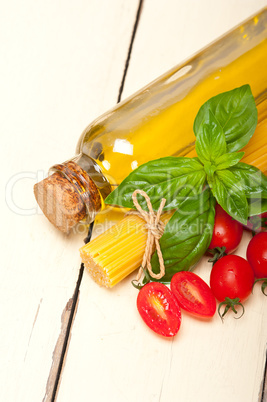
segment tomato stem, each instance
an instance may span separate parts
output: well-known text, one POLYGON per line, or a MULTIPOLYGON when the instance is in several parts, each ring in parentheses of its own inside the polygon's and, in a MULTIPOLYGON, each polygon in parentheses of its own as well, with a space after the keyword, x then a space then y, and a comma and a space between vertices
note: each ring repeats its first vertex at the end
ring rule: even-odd
POLYGON ((255 284, 260 281, 264 281, 263 282, 261 286, 261 290, 264 295, 267 296, 267 292, 266 294, 265 290, 267 287, 267 278, 261 278, 257 279, 254 281, 253 288, 255 284))
POLYGON ((208 249, 208 252, 212 254, 214 256, 207 261, 213 263, 212 266, 221 258, 227 255, 226 251, 225 253, 226 247, 224 246, 222 247, 216 247, 212 249, 208 249))
POLYGON ((144 276, 142 283, 138 282, 136 279, 131 281, 131 283, 135 288, 139 290, 143 288, 146 284, 150 282, 151 279, 149 275, 148 271, 141 266, 142 270, 143 270, 144 276))
POLYGON ((226 297, 225 300, 220 303, 218 307, 218 313, 223 322, 223 319, 224 317, 230 308, 235 314, 237 314, 237 310, 236 310, 235 306, 241 306, 242 310, 242 314, 238 317, 235 317, 233 318, 238 319, 242 317, 245 311, 243 304, 241 303, 239 298, 235 298, 233 299, 226 297), (221 314, 221 309, 225 304, 225 308, 223 314, 221 314))

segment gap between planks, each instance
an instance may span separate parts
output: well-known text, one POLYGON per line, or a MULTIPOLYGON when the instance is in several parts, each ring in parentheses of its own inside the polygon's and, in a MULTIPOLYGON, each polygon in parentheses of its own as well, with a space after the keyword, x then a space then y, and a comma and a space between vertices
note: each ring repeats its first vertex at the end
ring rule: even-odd
MULTIPOLYGON (((83 264, 81 264, 78 277, 73 296, 67 303, 63 311, 61 318, 61 331, 56 344, 53 354, 53 359, 52 364, 47 382, 46 391, 43 401, 44 402, 56 401, 57 392, 59 388, 62 372, 70 338, 71 330, 73 324, 77 309, 79 297, 79 292, 84 270, 83 264)), ((142 11, 144 0, 139 0, 139 3, 134 24, 129 46, 121 82, 118 94, 117 102, 118 104, 121 100, 122 95, 129 66, 131 55, 136 34, 142 11)), ((266 353, 265 362, 262 385, 259 402, 267 402, 267 350, 266 353)), ((93 224, 91 224, 89 228, 88 235, 84 242, 89 242, 92 234, 93 224)))
POLYGON ((84 267, 82 263, 81 265, 78 278, 73 296, 67 303, 65 307, 61 316, 61 330, 53 352, 52 364, 47 382, 45 395, 42 402, 55 401, 60 382, 62 370, 63 368, 66 354, 70 338, 71 330, 78 304, 79 290, 83 274, 84 267))
MULTIPOLYGON (((71 331, 77 309, 79 297, 79 292, 84 270, 84 265, 81 264, 78 277, 73 296, 67 303, 63 311, 61 318, 61 330, 54 349, 52 364, 48 378, 46 388, 46 392, 42 402, 55 401, 60 384, 62 371, 63 369, 69 343, 71 331)), ((123 72, 121 83, 119 89, 117 103, 121 101, 123 91, 131 56, 133 46, 143 6, 144 0, 139 0, 139 2, 134 24, 123 72)), ((88 235, 85 240, 85 243, 89 242, 92 234, 93 226, 93 222, 89 227, 88 235)))
POLYGON ((130 43, 126 60, 123 74, 121 84, 119 90, 117 101, 118 104, 121 100, 122 94, 124 87, 125 81, 127 74, 128 69, 131 55, 134 41, 135 39, 136 34, 143 6, 144 0, 139 0, 139 5, 138 7, 134 25, 133 30, 131 37, 130 43))
POLYGON ((262 387, 261 396, 259 402, 267 402, 267 348, 266 346, 265 360, 265 364, 263 376, 262 387))

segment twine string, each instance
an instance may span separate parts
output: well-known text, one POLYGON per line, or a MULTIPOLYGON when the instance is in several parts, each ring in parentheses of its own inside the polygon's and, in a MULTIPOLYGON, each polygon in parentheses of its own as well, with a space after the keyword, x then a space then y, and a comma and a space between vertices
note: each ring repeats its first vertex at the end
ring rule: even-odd
POLYGON ((137 189, 133 192, 132 196, 133 202, 135 206, 139 216, 146 221, 146 227, 148 231, 146 246, 141 266, 138 272, 136 280, 139 281, 142 275, 144 269, 147 268, 150 276, 155 279, 161 279, 165 274, 165 269, 164 262, 162 254, 160 247, 159 241, 164 232, 165 225, 160 219, 164 206, 166 202, 166 199, 162 199, 157 213, 154 212, 149 196, 147 195, 145 191, 137 189), (159 260, 160 268, 160 272, 156 275, 152 270, 151 261, 151 257, 153 252, 156 247, 159 260), (143 210, 139 203, 137 199, 137 194, 141 195, 145 198, 148 208, 149 212, 143 210))

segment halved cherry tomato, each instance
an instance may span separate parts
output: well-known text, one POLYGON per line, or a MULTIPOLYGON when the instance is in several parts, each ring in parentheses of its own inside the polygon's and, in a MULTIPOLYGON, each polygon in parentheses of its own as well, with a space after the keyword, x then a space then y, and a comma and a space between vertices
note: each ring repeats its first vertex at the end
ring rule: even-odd
POLYGON ((216 301, 214 296, 210 288, 199 276, 194 273, 182 271, 177 273, 172 277, 171 284, 171 290, 176 297, 179 304, 181 308, 194 315, 204 317, 211 317, 215 314, 216 308, 216 301))
POLYGON ((167 286, 161 283, 155 282, 150 282, 143 287, 139 292, 137 299, 137 307, 140 314, 145 323, 155 332, 166 337, 173 337, 178 331, 181 324, 181 311, 176 299, 167 286))
POLYGON ((262 232, 255 235, 251 240, 248 246, 247 251, 247 258, 254 272, 256 278, 267 278, 267 232, 262 232))
POLYGON ((213 233, 211 242, 208 249, 213 249, 217 247, 221 248, 225 246, 225 253, 227 254, 231 253, 236 250, 242 238, 243 231, 243 227, 241 223, 235 220, 228 214, 227 214, 218 203, 215 207, 215 219, 213 233))

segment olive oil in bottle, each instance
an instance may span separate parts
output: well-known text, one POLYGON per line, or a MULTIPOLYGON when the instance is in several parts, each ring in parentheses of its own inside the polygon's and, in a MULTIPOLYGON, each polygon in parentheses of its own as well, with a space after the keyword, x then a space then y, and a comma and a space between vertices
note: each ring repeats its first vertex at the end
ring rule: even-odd
POLYGON ((267 7, 262 12, 248 20, 213 43, 185 62, 174 68, 94 121, 85 129, 80 138, 76 150, 77 156, 67 162, 54 166, 50 169, 51 175, 46 179, 35 185, 35 196, 41 208, 49 220, 61 231, 67 232, 81 220, 93 221, 96 215, 104 206, 104 199, 129 173, 147 161, 167 156, 195 156, 194 145, 193 121, 201 105, 211 97, 217 94, 245 84, 249 84, 256 101, 259 119, 256 131, 249 144, 245 147, 246 155, 244 161, 252 164, 267 173, 267 140, 265 135, 267 128, 267 66, 266 62, 267 46, 267 7))

